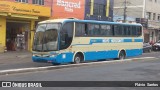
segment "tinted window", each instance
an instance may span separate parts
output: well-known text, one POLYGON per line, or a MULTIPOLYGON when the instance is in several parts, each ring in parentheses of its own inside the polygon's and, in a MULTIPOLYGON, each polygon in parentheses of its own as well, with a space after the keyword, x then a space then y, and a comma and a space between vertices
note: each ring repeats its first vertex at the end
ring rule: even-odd
POLYGON ((136 36, 137 30, 136 31, 136 26, 132 26, 132 35, 135 36, 136 36))
POLYGON ((100 24, 101 28, 100 32, 102 36, 112 36, 113 35, 112 26, 110 25, 101 25, 100 24))
POLYGON ((133 29, 129 26, 124 26, 124 28, 123 35, 126 36, 130 36, 131 34, 131 29, 133 29))
POLYGON ((99 24, 88 24, 88 35, 91 36, 95 36, 100 35, 100 28, 99 24))
POLYGON ((85 29, 85 24, 81 23, 76 23, 75 26, 75 36, 86 36, 85 29))
POLYGON ((142 28, 141 27, 137 27, 137 36, 143 35, 142 34, 142 28))
POLYGON ((126 25, 118 24, 120 25, 116 24, 117 25, 112 24, 108 25, 110 24, 102 24, 86 23, 76 23, 75 28, 76 26, 75 30, 76 28, 75 32, 75 36, 81 36, 96 37, 112 36, 110 37, 114 36, 119 37, 133 37, 137 36, 135 37, 142 35, 142 30, 141 26, 126 25))
POLYGON ((75 25, 71 22, 72 23, 65 23, 61 31, 60 32, 60 39, 61 37, 60 44, 60 49, 65 49, 69 47, 72 41, 73 37, 73 26, 75 25))

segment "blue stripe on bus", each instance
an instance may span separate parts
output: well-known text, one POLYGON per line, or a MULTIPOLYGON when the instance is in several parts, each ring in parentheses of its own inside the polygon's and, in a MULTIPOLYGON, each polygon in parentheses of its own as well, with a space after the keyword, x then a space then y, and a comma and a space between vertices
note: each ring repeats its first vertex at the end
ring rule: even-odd
POLYGON ((135 42, 143 42, 143 39, 135 39, 135 42))
POLYGON ((91 39, 89 44, 98 43, 117 43, 130 42, 143 42, 143 39, 91 39))
POLYGON ((133 24, 125 23, 111 22, 107 21, 109 22, 105 21, 101 21, 91 20, 76 20, 72 19, 71 19, 64 20, 64 23, 69 22, 73 21, 71 22, 76 22, 89 23, 102 24, 112 24, 119 25, 123 25, 128 26, 126 25, 133 26, 143 26, 140 24, 133 24))
MULTIPOLYGON (((85 57, 85 61, 95 61, 101 59, 107 59, 118 58, 118 56, 119 50, 111 50, 109 51, 98 51, 84 52, 85 57)), ((69 52, 67 53, 60 54, 54 57, 37 57, 33 56, 32 59, 34 62, 45 62, 60 63, 68 63, 72 62, 74 54, 74 53, 69 52), (65 57, 67 58, 63 58, 63 55, 67 56, 65 57)), ((129 57, 141 55, 143 50, 141 49, 133 49, 131 50, 126 50, 126 57, 129 57)))
POLYGON ((141 55, 143 52, 143 50, 141 49, 134 49, 130 50, 126 50, 126 54, 128 54, 125 56, 129 57, 141 55))
MULTIPOLYGON (((78 46, 78 45, 92 45, 93 43, 124 43, 125 42, 126 43, 126 42, 143 42, 143 39, 119 39, 120 41, 117 42, 114 42, 112 40, 116 40, 116 39, 92 39, 90 40, 89 44, 73 44, 72 46, 78 46)), ((118 40, 118 39, 117 39, 118 40)))
POLYGON ((85 54, 85 60, 88 61, 95 61, 99 59, 104 59, 117 58, 118 54, 118 50, 113 50, 109 51, 99 51, 95 52, 97 51, 87 52, 83 53, 85 54))
POLYGON ((124 39, 124 42, 132 42, 132 39, 124 39))

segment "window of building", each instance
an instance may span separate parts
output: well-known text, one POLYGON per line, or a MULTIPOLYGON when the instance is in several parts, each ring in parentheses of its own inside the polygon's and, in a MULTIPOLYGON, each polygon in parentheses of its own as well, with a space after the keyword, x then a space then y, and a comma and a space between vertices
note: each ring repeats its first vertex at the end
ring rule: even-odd
POLYGON ((19 2, 28 3, 28 0, 16 0, 14 1, 19 2))
POLYGON ((153 13, 153 20, 156 20, 156 13, 153 13))
POLYGON ((147 12, 146 14, 148 19, 151 20, 151 12, 147 12))
POLYGON ((32 2, 33 4, 44 5, 44 0, 32 0, 32 2))
POLYGON ((157 0, 155 0, 155 3, 157 3, 157 0))
POLYGON ((157 16, 158 21, 160 21, 160 14, 158 14, 158 18, 157 16))
POLYGON ((105 16, 105 11, 106 13, 105 9, 105 5, 103 4, 99 4, 95 3, 94 6, 94 13, 92 14, 96 15, 105 16))

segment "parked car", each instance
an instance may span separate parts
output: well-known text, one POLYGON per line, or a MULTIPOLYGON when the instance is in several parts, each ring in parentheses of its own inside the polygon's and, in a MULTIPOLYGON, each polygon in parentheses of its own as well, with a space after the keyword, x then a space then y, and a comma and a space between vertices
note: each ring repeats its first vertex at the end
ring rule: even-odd
POLYGON ((160 51, 160 40, 153 45, 153 50, 156 51, 160 51))
POLYGON ((143 53, 149 52, 149 54, 152 50, 152 45, 151 45, 148 43, 143 43, 143 53))

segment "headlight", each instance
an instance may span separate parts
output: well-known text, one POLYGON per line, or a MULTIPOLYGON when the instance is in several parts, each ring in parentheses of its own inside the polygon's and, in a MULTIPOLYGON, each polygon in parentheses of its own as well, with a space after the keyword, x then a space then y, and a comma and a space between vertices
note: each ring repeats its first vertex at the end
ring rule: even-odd
POLYGON ((50 57, 55 57, 55 55, 51 55, 50 57))
POLYGON ((37 56, 34 54, 32 54, 32 56, 37 56))

